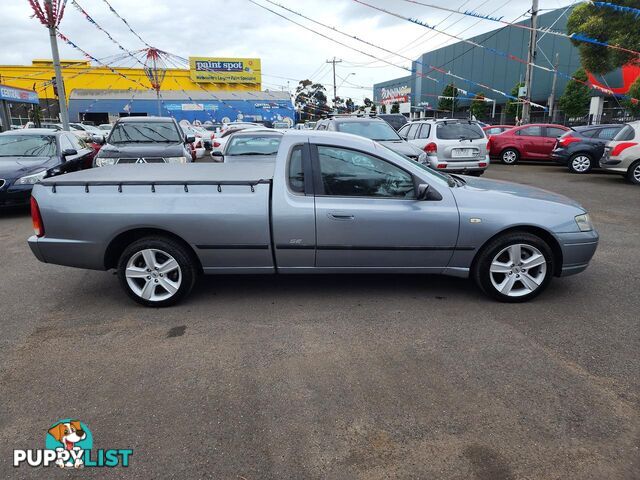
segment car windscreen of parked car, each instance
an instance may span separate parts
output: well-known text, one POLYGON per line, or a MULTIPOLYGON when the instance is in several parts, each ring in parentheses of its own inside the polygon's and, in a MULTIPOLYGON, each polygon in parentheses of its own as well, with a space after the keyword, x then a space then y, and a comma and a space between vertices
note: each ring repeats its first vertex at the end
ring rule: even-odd
POLYGON ((469 140, 480 139, 484 137, 484 135, 481 129, 477 124, 461 123, 447 123, 443 122, 436 125, 436 138, 444 140, 450 140, 465 139, 469 140))
POLYGON ((281 140, 281 136, 239 136, 231 138, 226 153, 227 156, 245 155, 276 155, 281 140))
POLYGON ((127 143, 178 143, 182 140, 178 131, 172 122, 133 122, 131 123, 119 123, 113 128, 108 142, 112 144, 127 143))
POLYGON ((359 121, 357 122, 336 122, 336 128, 338 132, 348 133, 368 138, 377 141, 388 141, 401 140, 401 138, 398 134, 388 123, 381 121, 359 121))
POLYGON ((44 135, 0 135, 0 157, 13 157, 17 156, 32 157, 52 156, 56 154, 56 142, 54 136, 44 135))

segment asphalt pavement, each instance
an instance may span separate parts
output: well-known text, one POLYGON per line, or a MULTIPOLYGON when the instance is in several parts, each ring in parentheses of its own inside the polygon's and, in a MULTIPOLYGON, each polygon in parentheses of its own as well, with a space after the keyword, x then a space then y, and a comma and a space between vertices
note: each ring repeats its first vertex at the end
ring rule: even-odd
POLYGON ((560 166, 522 164, 514 166, 492 165, 486 176, 544 187, 577 199, 591 212, 602 242, 586 273, 553 281, 549 289, 531 303, 512 305, 488 301, 469 280, 427 276, 243 276, 203 278, 186 302, 167 310, 148 309, 131 302, 121 290, 114 275, 38 263, 25 243, 32 226, 27 210, 0 211, 0 478, 73 478, 358 479, 640 479, 640 189, 611 174, 573 175, 560 166), (11 466, 12 450, 44 448, 46 429, 59 418, 80 418, 92 431, 95 449, 134 449, 129 468, 86 468, 81 472, 11 466))

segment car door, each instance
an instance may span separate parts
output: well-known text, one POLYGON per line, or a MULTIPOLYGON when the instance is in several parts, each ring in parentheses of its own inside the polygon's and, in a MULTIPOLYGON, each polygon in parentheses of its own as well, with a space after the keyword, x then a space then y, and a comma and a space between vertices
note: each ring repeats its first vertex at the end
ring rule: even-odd
POLYGON ((414 138, 409 142, 417 147, 423 151, 425 147, 429 142, 429 137, 431 126, 429 123, 421 123, 417 125, 419 128, 415 131, 414 138))
POLYGON ((78 170, 83 168, 85 161, 92 151, 84 140, 79 138, 72 134, 68 134, 69 140, 72 144, 72 148, 77 151, 77 154, 72 156, 67 157, 67 162, 71 164, 71 169, 78 170))
POLYGON ((416 179, 411 173, 388 161, 366 152, 340 147, 312 144, 311 151, 314 175, 316 234, 316 268, 340 271, 423 271, 438 272, 447 266, 456 246, 459 224, 459 215, 453 196, 449 189, 440 186, 442 199, 438 201, 416 200, 416 179))
POLYGON ((540 125, 532 125, 521 128, 517 131, 518 140, 521 150, 521 154, 524 158, 535 159, 541 158, 545 149, 542 145, 545 139, 543 129, 540 125))

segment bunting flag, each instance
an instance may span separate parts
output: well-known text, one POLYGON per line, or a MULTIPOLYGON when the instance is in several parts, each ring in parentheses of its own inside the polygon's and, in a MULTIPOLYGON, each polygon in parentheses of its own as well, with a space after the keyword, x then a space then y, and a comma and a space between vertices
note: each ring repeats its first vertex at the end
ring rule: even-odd
POLYGON ((149 48, 153 48, 152 46, 148 44, 145 40, 143 40, 141 36, 135 31, 133 29, 129 24, 110 4, 107 0, 103 0, 103 1, 107 6, 111 12, 125 24, 132 34, 136 36, 139 40, 149 48))
MULTIPOLYGON (((494 17, 490 15, 486 15, 475 12, 465 11, 465 12, 437 5, 426 3, 416 0, 402 0, 406 2, 444 11, 473 17, 500 23, 507 26, 529 30, 535 30, 541 33, 558 36, 577 41, 598 44, 603 47, 620 50, 640 56, 640 52, 622 47, 622 46, 601 42, 595 39, 582 35, 575 37, 566 33, 554 30, 550 28, 536 28, 526 25, 502 20, 502 17, 494 17)), ((635 10, 640 12, 640 10, 634 9, 630 7, 624 7, 606 2, 592 2, 592 4, 605 8, 624 9, 624 13, 631 13, 635 10)))
POLYGON ((634 15, 636 19, 640 18, 640 9, 621 5, 614 4, 609 2, 596 1, 592 1, 591 4, 599 8, 608 8, 616 11, 620 13, 626 13, 634 15))
POLYGON ((133 53, 121 45, 118 41, 113 38, 111 34, 96 22, 79 3, 75 0, 71 0, 72 5, 82 14, 87 21, 93 25, 99 30, 103 32, 121 51, 125 52, 128 56, 132 58, 138 63, 144 65, 133 53))

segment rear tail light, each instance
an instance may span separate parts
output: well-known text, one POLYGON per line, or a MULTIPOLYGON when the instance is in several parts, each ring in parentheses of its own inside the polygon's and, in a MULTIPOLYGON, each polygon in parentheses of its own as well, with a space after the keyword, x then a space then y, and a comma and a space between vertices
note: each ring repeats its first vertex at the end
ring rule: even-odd
POLYGON ((569 135, 569 136, 564 137, 560 138, 557 142, 558 146, 565 148, 569 146, 572 143, 581 141, 581 139, 574 137, 569 135))
POLYGON ((621 154, 625 149, 638 145, 638 143, 634 142, 624 142, 617 144, 612 150, 610 156, 617 156, 621 154))
POLYGON ((424 147, 424 151, 429 155, 437 154, 437 145, 433 142, 431 142, 424 147))
POLYGON ((221 146, 221 144, 219 142, 215 141, 213 143, 213 147, 217 147, 216 148, 221 146))
POLYGON ((447 167, 447 164, 443 163, 439 164, 437 164, 436 167, 438 169, 443 169, 447 167))
POLYGON ((37 237, 41 237, 45 235, 44 227, 40 211, 37 202, 33 196, 32 196, 30 200, 31 213, 34 232, 37 237))
POLYGON ((485 162, 479 162, 478 166, 481 167, 487 167, 487 163, 485 162))

